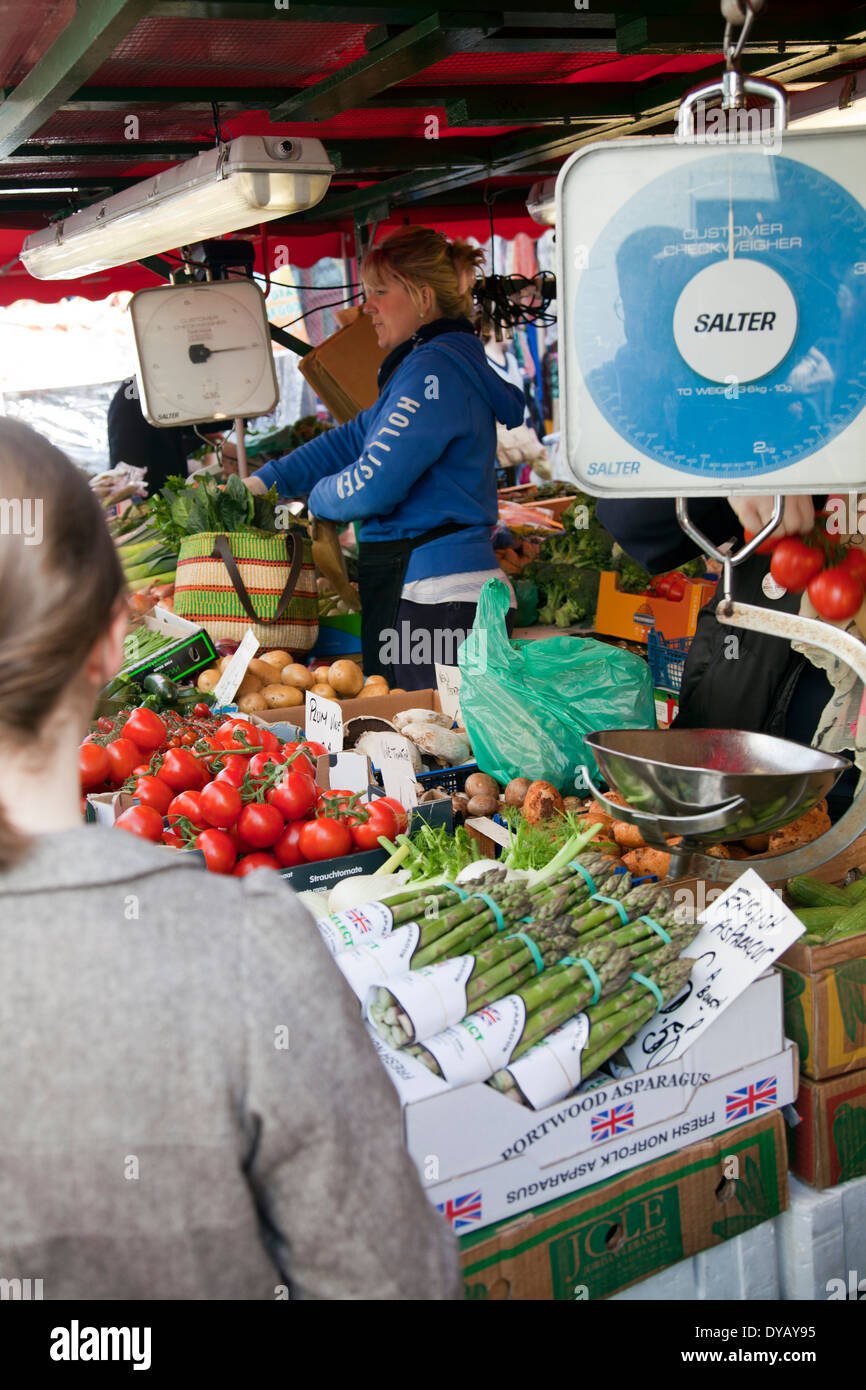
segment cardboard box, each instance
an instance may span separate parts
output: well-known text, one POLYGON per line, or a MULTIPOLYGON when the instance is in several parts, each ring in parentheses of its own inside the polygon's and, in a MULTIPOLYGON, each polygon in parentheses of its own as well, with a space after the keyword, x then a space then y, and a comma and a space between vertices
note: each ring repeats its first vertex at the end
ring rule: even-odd
POLYGON ((122 668, 122 674, 136 680, 151 672, 160 672, 172 680, 181 681, 208 667, 216 661, 217 653, 211 637, 202 627, 157 605, 143 620, 144 626, 152 631, 157 631, 172 639, 172 644, 150 657, 137 661, 133 658, 122 668))
POLYGON ((805 1182, 818 1189, 824 1189, 866 1175, 866 1068, 824 1081, 802 1079, 796 1109, 801 1121, 788 1132, 792 1171, 805 1182))
POLYGON ((428 1197, 456 1222, 471 1196, 474 1221, 481 1228, 532 1208, 551 1195, 563 1196, 691 1143, 698 1135, 713 1135, 740 1119, 790 1103, 796 1095, 798 1076, 797 1049, 783 1038, 781 998, 778 975, 774 971, 754 982, 683 1056, 670 1064, 619 1078, 537 1111, 520 1106, 482 1083, 441 1090, 404 1105, 404 1140, 427 1186, 428 1197))
POLYGON ((601 572, 595 623, 595 632, 645 644, 649 628, 653 628, 670 640, 694 635, 700 610, 716 593, 716 584, 703 580, 686 580, 686 591, 682 600, 676 601, 648 596, 624 593, 619 589, 616 572, 601 572))
POLYGON ((811 947, 797 941, 780 957, 779 964, 783 972, 786 1030, 799 1047, 801 1067, 805 1075, 817 1080, 857 1071, 866 1067, 866 937, 860 935, 827 946, 811 947))
MULTIPOLYGON (((426 689, 413 691, 400 695, 389 695, 359 699, 346 699, 341 702, 344 724, 353 718, 366 715, 391 720, 395 714, 408 709, 429 709, 441 711, 438 691, 426 689)), ((287 721, 303 729, 305 725, 305 710, 304 705, 285 709, 265 710, 250 717, 250 722, 270 727, 276 723, 287 721)))
POLYGON ((703 1250, 709 1249, 775 1217, 788 1206, 784 1121, 777 1111, 711 1138, 706 1138, 573 1197, 552 1202, 532 1213, 460 1240, 466 1298, 578 1301, 603 1299, 703 1250))
POLYGON ((386 354, 379 345, 370 317, 362 313, 298 360, 299 370, 338 422, 343 424, 356 416, 359 411, 372 405, 378 398, 377 371, 386 354))

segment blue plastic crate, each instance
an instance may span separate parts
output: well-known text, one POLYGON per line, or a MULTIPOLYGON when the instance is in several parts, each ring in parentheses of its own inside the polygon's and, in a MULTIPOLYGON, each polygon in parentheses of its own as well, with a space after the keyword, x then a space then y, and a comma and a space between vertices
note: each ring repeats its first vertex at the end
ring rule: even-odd
POLYGON ((692 637, 687 637, 676 639, 667 639, 662 635, 651 629, 648 633, 648 659, 655 688, 678 692, 681 686, 686 656, 691 645, 692 637))

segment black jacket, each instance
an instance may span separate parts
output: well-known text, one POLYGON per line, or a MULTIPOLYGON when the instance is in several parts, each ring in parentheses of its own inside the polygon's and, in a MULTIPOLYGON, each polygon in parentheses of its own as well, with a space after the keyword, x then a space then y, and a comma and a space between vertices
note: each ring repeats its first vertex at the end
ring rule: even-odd
MULTIPOLYGON (((726 626, 715 621, 716 598, 703 608, 686 662, 680 697, 677 727, 735 728, 772 734, 808 744, 833 691, 825 675, 792 649, 788 640, 726 626)), ((649 571, 658 573, 684 563, 701 553, 678 525, 673 499, 624 501, 600 500, 596 515, 626 552, 649 571)), ((736 600, 797 613, 801 596, 791 593, 773 601, 762 592, 762 581, 769 570, 770 556, 755 555, 733 570, 733 595, 736 600)), ((732 539, 737 547, 743 542, 743 530, 725 498, 690 500, 689 513, 696 525, 717 545, 732 539)))

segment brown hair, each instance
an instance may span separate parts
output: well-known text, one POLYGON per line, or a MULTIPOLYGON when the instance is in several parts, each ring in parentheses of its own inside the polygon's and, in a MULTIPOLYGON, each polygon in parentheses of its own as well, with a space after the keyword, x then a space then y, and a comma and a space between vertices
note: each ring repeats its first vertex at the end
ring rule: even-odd
MULTIPOLYGON (((0 741, 23 742, 36 737, 80 670, 94 644, 109 626, 113 609, 124 588, 122 569, 101 508, 84 475, 52 444, 23 423, 0 419, 0 741)), ((0 803, 0 869, 11 865, 26 851, 28 840, 11 826, 0 803)))
POLYGON ((381 288, 388 277, 393 277, 402 283, 418 309, 421 303, 420 288, 426 285, 432 289, 442 314, 445 318, 471 317, 474 309, 472 289, 476 276, 476 269, 484 263, 484 251, 464 240, 448 241, 444 234, 427 227, 409 226, 393 232, 367 254, 362 264, 361 273, 363 280, 375 288, 381 288))

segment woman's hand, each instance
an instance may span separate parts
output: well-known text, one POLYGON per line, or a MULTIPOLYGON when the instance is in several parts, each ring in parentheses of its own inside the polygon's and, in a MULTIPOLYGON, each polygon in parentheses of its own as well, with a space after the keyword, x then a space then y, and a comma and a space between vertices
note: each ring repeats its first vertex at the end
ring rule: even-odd
POLYGON ((251 475, 243 480, 248 489, 254 494, 265 494, 268 490, 260 478, 251 475))
MULTIPOLYGON (((784 498, 782 521, 772 534, 772 539, 780 539, 786 535, 806 534, 814 524, 814 509, 810 495, 793 495, 784 498)), ((774 496, 748 496, 743 498, 729 499, 729 503, 745 530, 756 534, 768 524, 773 514, 775 500, 774 496)))

